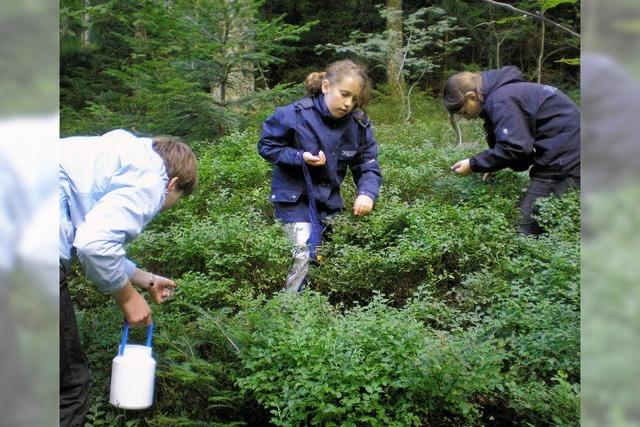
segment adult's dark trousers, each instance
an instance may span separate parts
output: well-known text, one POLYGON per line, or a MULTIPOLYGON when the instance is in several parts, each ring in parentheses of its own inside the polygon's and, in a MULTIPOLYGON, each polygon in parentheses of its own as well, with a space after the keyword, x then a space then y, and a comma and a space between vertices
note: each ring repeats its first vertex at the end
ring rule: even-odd
POLYGON ((59 411, 61 427, 71 427, 84 426, 85 418, 89 408, 89 393, 91 386, 90 372, 87 359, 81 345, 75 314, 67 283, 66 273, 61 263, 60 268, 60 407, 59 411))
POLYGON ((534 235, 543 234, 543 230, 535 218, 538 212, 535 202, 540 198, 552 195, 559 197, 563 196, 566 192, 573 188, 580 188, 580 178, 569 176, 561 179, 552 179, 532 177, 529 185, 520 203, 521 217, 521 222, 519 228, 520 233, 527 235, 534 235))

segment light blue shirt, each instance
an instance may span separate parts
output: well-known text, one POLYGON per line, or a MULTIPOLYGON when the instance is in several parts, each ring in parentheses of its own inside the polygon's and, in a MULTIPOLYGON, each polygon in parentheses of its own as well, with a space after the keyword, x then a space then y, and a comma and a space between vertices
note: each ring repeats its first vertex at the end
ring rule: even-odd
POLYGON ((143 228, 162 208, 165 197, 164 193, 168 180, 164 164, 160 156, 152 149, 152 138, 138 138, 123 130, 115 130, 101 136, 93 137, 71 137, 61 139, 59 178, 60 200, 60 257, 67 267, 72 258, 76 254, 88 278, 104 293, 112 293, 122 288, 136 267, 125 255, 124 244, 137 236, 143 228))

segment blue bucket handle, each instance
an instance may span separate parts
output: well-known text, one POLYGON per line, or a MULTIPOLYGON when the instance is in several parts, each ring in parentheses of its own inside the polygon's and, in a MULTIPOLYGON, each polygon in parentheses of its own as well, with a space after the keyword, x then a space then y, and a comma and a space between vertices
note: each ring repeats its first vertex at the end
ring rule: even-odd
MULTIPOLYGON (((122 356, 124 351, 125 346, 127 343, 129 331, 129 326, 127 321, 124 321, 123 332, 119 351, 119 355, 122 356)), ((154 328, 154 324, 152 322, 147 328, 147 333, 145 345, 148 347, 152 347, 152 336, 154 328)))

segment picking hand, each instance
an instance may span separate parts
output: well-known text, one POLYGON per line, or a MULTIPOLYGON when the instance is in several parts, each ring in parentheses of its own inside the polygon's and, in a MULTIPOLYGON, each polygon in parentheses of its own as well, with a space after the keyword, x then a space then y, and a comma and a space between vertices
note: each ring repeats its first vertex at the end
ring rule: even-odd
POLYGON ((483 182, 488 182, 492 174, 491 172, 486 172, 487 173, 483 174, 483 176, 482 178, 483 182))
POLYGON ((315 156, 309 152, 304 152, 303 155, 304 162, 311 166, 317 167, 318 166, 322 166, 326 164, 326 157, 323 151, 319 151, 319 152, 317 156, 315 156))
POLYGON ((154 275, 153 278, 153 285, 150 285, 147 289, 149 293, 152 297, 155 302, 159 304, 163 303, 166 299, 172 296, 177 285, 171 280, 162 276, 154 275))
POLYGON ((358 216, 362 216, 368 214, 372 210, 374 202, 373 199, 366 195, 358 195, 354 202, 353 210, 354 214, 358 216))
POLYGON ((466 176, 470 174, 472 171, 470 165, 470 160, 468 159, 463 159, 463 160, 456 162, 452 167, 451 165, 451 170, 462 176, 466 176))

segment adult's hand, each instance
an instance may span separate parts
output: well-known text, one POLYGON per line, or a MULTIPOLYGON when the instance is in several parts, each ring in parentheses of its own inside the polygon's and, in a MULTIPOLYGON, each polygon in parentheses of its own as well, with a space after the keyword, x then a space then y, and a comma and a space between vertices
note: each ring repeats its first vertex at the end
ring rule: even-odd
POLYGON ((366 195, 358 195, 354 202, 353 210, 354 214, 358 216, 362 216, 368 214, 372 210, 374 202, 372 198, 366 195))
POLYGON ((303 154, 303 158, 304 160, 308 165, 316 167, 325 165, 326 163, 326 157, 323 151, 319 151, 318 155, 316 156, 315 156, 309 152, 304 152, 303 154))
POLYGON ((174 291, 177 286, 173 281, 165 277, 153 274, 140 269, 136 268, 134 272, 130 277, 130 280, 133 285, 143 289, 147 290, 155 302, 160 304, 173 295, 174 291))
POLYGON ((149 326, 152 322, 152 315, 150 307, 144 298, 133 287, 130 281, 128 281, 123 288, 113 293, 112 296, 120 308, 124 315, 126 320, 130 326, 134 327, 149 326))
POLYGON ((470 161, 468 158, 457 162, 452 166, 451 165, 451 170, 462 176, 466 176, 470 174, 472 171, 470 165, 470 161))
POLYGON ((173 281, 163 276, 153 275, 153 285, 150 285, 147 289, 149 293, 152 297, 156 303, 161 304, 168 298, 172 296, 177 286, 173 281))

